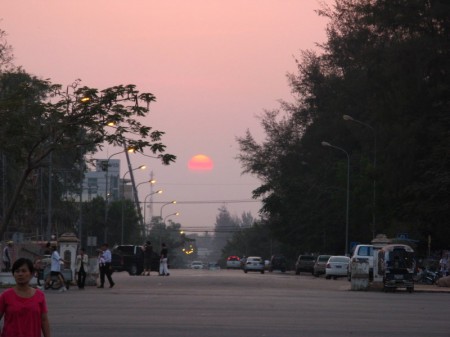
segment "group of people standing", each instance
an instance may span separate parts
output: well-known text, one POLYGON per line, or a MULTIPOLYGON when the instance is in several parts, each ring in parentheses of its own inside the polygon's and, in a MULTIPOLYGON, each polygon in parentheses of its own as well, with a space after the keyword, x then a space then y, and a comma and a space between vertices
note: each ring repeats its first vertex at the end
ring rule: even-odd
MULTIPOLYGON (((140 274, 143 276, 150 276, 153 261, 154 257, 153 249, 152 245, 150 241, 146 241, 146 243, 142 246, 143 256, 143 272, 140 274)), ((159 276, 169 276, 170 274, 168 268, 168 250, 166 244, 162 243, 161 247, 161 251, 159 257, 159 276)))

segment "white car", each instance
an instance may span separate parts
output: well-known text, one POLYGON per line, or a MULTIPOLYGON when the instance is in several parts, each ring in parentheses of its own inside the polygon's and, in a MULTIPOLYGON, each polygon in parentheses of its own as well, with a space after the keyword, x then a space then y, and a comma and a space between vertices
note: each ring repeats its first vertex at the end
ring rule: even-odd
POLYGON ((325 271, 326 279, 334 278, 335 279, 338 277, 343 277, 347 276, 347 274, 348 266, 350 262, 350 258, 346 256, 331 256, 328 261, 326 265, 325 271))
POLYGON ((191 269, 204 269, 204 265, 202 261, 193 261, 191 264, 191 269))
POLYGON ((247 258, 243 268, 245 273, 249 271, 256 271, 261 273, 264 274, 265 268, 265 264, 264 260, 260 257, 256 256, 251 256, 247 258))

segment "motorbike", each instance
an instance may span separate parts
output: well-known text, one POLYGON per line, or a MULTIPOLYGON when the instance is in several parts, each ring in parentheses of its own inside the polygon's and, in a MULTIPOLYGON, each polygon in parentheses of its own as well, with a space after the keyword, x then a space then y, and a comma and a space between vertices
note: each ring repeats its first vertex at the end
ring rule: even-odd
POLYGON ((443 276, 440 272, 427 269, 420 269, 415 278, 415 282, 418 283, 431 285, 436 284, 437 280, 443 276))

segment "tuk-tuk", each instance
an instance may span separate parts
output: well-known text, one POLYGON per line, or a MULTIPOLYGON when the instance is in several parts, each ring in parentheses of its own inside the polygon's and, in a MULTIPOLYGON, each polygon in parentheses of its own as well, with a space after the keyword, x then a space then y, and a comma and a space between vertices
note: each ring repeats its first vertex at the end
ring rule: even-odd
POLYGON ((409 293, 413 292, 414 288, 414 283, 413 278, 415 266, 414 251, 410 246, 402 244, 390 244, 381 248, 378 253, 378 265, 379 273, 383 275, 383 290, 386 291, 389 289, 395 290, 397 288, 406 288, 409 293))

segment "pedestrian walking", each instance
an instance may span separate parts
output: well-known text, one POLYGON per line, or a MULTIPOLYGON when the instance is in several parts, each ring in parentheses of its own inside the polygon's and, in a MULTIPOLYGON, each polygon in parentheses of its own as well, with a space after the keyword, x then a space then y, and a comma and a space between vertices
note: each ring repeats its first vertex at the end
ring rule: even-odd
POLYGON ((65 281, 63 276, 61 272, 61 263, 67 262, 63 260, 60 256, 57 250, 57 246, 52 246, 51 264, 50 273, 47 277, 45 284, 45 289, 49 288, 52 277, 57 277, 60 282, 62 286, 60 290, 62 292, 64 292, 68 290, 65 286, 65 281))
POLYGON ((159 276, 169 276, 168 263, 168 251, 167 247, 165 243, 162 243, 161 247, 160 260, 159 276))
POLYGON ((104 288, 105 279, 105 275, 108 280, 110 286, 108 287, 113 288, 115 284, 113 281, 111 276, 112 272, 112 268, 111 264, 112 260, 112 255, 110 250, 109 249, 109 245, 106 243, 101 246, 101 248, 102 262, 103 266, 99 264, 100 274, 100 284, 97 288, 104 288))
POLYGON ((12 254, 13 241, 8 241, 6 246, 5 246, 3 250, 3 254, 2 258, 4 267, 3 270, 4 272, 8 272, 11 270, 12 254))
POLYGON ((89 261, 88 256, 85 252, 84 248, 79 248, 79 253, 76 258, 76 269, 77 281, 77 285, 80 290, 83 290, 85 286, 85 282, 87 274, 88 266, 89 261))
POLYGON ((43 292, 30 286, 30 282, 34 273, 34 268, 31 260, 24 258, 20 258, 12 265, 12 271, 15 281, 15 286, 4 291, 0 296, 0 320, 4 317, 3 327, 1 333, 1 337, 42 337, 50 337, 50 326, 47 313, 48 311, 45 296, 43 292))

